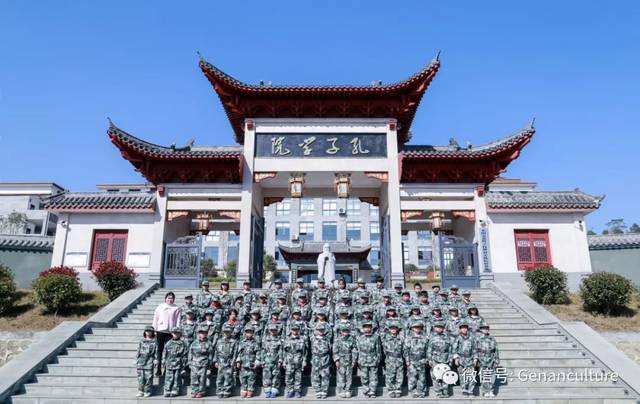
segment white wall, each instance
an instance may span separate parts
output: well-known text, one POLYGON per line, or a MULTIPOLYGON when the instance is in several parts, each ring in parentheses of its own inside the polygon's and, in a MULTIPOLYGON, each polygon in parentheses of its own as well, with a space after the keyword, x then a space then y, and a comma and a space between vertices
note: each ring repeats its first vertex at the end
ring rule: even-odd
POLYGON ((113 213, 94 213, 90 214, 78 213, 61 214, 58 224, 52 262, 52 266, 65 265, 71 266, 69 260, 69 253, 79 253, 86 254, 86 261, 84 265, 72 266, 82 274, 88 274, 91 257, 94 230, 128 230, 128 236, 126 249, 127 265, 139 273, 157 273, 160 269, 151 264, 155 254, 162 254, 162 251, 153 251, 154 225, 158 213, 119 214, 113 213), (142 267, 130 265, 128 261, 130 253, 150 253, 149 265, 142 267))
POLYGON ((584 216, 581 212, 557 213, 552 212, 530 213, 502 213, 488 212, 489 224, 489 233, 492 267, 494 273, 518 273, 517 265, 514 230, 537 230, 548 229, 552 264, 559 269, 566 272, 591 272, 591 265, 589 255, 584 216))

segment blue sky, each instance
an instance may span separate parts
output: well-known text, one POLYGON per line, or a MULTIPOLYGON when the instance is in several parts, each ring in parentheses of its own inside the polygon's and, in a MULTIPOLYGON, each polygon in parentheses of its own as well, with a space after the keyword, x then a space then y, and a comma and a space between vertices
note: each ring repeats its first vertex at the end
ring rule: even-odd
POLYGON ((537 132, 532 142, 505 175, 539 182, 539 189, 560 190, 578 188, 593 194, 607 194, 602 209, 588 217, 590 227, 599 232, 610 218, 624 217, 628 223, 640 222, 638 174, 640 91, 640 2, 632 0, 611 2, 557 1, 514 2, 354 1, 244 1, 228 2, 34 1, 0 0, 0 181, 54 181, 74 191, 94 190, 96 183, 142 181, 106 137, 107 115, 125 130, 159 144, 182 143, 193 137, 198 144, 233 144, 232 131, 217 98, 197 66, 197 49, 210 61, 241 80, 257 83, 260 79, 276 83, 367 84, 374 80, 393 82, 409 76, 429 62, 439 48, 442 52, 442 67, 423 100, 413 125, 413 143, 445 144, 451 136, 477 145, 514 133, 535 116, 537 132))

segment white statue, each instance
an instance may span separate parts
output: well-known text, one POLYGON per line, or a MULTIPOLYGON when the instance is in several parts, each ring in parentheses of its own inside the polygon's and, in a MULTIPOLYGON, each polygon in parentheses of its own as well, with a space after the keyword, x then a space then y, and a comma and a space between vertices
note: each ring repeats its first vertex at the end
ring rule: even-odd
POLYGON ((335 263, 336 259, 334 254, 330 252, 330 247, 328 243, 323 244, 323 252, 319 255, 317 259, 318 273, 318 279, 324 278, 325 282, 327 286, 334 286, 335 276, 335 263))

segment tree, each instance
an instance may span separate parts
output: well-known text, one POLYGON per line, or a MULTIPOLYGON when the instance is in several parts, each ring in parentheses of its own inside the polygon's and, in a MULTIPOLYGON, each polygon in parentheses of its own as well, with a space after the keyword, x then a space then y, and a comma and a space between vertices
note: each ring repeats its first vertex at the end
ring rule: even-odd
POLYGON ((200 266, 202 275, 202 279, 207 279, 211 277, 215 277, 218 275, 217 274, 214 262, 211 258, 203 258, 200 263, 200 266))
POLYGON ((640 233, 640 225, 636 223, 633 223, 629 229, 629 233, 640 233))
POLYGON ((230 260, 232 261, 228 261, 224 269, 225 271, 225 276, 228 278, 235 278, 236 275, 237 263, 235 260, 230 260))
POLYGON ((411 263, 409 263, 404 265, 404 272, 419 272, 419 268, 415 265, 411 263))
POLYGON ((263 257, 263 280, 268 281, 272 280, 275 273, 277 269, 277 263, 274 257, 264 252, 263 257))
POLYGON ((26 214, 18 212, 14 210, 9 215, 5 216, 0 216, 0 233, 11 234, 15 234, 24 233, 24 228, 27 222, 26 214))
POLYGON ((608 234, 622 234, 626 232, 627 226, 622 218, 617 218, 619 219, 611 219, 606 225, 608 232, 608 234))
POLYGON ((594 231, 590 230, 588 230, 587 234, 590 235, 596 235, 596 233, 594 231))
POLYGON ((609 233, 610 232, 606 229, 605 228, 602 232, 602 235, 608 235, 609 233))

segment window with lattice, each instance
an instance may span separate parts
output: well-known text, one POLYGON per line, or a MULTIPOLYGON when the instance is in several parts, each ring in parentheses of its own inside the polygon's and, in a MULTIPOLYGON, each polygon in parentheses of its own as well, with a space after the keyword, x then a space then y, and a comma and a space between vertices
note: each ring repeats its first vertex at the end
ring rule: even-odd
POLYGON ((115 261, 123 264, 125 263, 127 239, 128 235, 127 230, 97 230, 94 232, 93 251, 91 265, 91 269, 97 269, 101 263, 108 261, 115 261))
POLYGON ((519 270, 526 270, 538 267, 552 265, 551 258, 548 230, 515 230, 515 239, 516 247, 517 265, 519 270))

